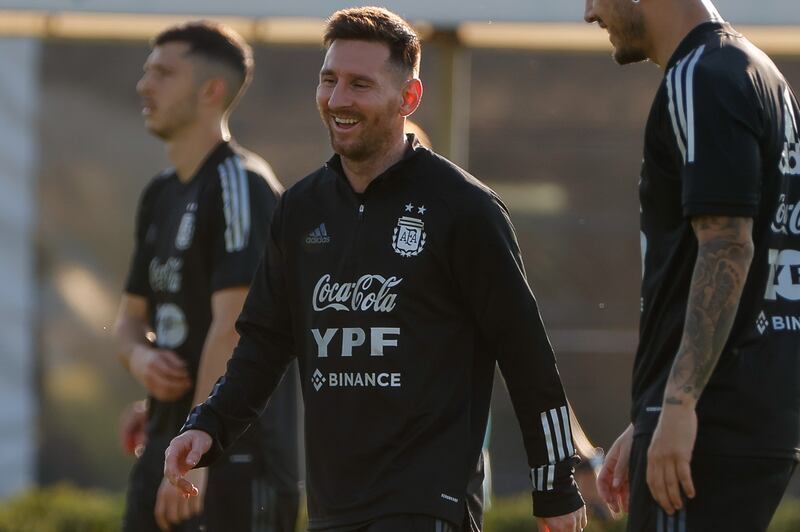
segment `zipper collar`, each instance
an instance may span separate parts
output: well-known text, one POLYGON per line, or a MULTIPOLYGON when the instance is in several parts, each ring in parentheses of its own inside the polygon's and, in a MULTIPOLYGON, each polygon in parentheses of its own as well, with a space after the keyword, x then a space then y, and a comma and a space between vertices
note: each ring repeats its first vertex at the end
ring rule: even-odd
MULTIPOLYGON (((406 133, 407 141, 406 150, 402 158, 393 165, 388 168, 369 183, 362 196, 366 195, 376 184, 385 181, 398 172, 405 168, 421 153, 428 150, 422 145, 413 133, 406 133)), ((344 183, 345 186, 354 194, 343 168, 340 154, 334 154, 325 164, 325 168, 333 172, 339 181, 344 183)))

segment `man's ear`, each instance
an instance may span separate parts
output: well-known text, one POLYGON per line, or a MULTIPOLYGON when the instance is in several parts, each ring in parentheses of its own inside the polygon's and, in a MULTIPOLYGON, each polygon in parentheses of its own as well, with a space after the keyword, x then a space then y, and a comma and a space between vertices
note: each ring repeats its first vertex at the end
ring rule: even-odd
POLYGON ((423 86, 421 80, 417 78, 414 78, 404 83, 402 94, 403 101, 400 109, 400 113, 403 117, 407 117, 414 113, 419 106, 420 105, 423 92, 423 86))
POLYGON ((228 87, 226 81, 221 77, 212 77, 203 83, 199 92, 200 98, 209 104, 218 105, 224 108, 226 100, 228 96, 228 87))

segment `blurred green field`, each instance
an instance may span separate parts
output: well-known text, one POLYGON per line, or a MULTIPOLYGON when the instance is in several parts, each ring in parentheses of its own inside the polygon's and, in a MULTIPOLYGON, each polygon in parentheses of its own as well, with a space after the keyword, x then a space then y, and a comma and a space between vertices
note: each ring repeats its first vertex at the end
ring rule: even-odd
MULTIPOLYGON (((119 530, 124 498, 122 494, 113 494, 105 492, 81 490, 66 484, 62 484, 49 488, 33 490, 0 503, 0 532, 113 532, 119 530)), ((535 529, 531 515, 530 498, 527 493, 512 497, 497 498, 491 510, 487 512, 484 532, 529 532, 535 529)), ((783 502, 773 521, 770 532, 797 532, 800 528, 800 499, 788 499, 783 502)), ((602 523, 590 521, 587 532, 623 532, 625 527, 624 521, 602 523)), ((305 530, 305 516, 302 514, 297 531, 305 530)))

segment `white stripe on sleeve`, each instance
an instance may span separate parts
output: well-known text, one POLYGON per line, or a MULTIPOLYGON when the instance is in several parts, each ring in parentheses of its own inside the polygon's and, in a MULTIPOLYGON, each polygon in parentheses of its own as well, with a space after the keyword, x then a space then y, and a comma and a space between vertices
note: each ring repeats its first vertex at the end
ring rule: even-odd
POLYGON ((561 413, 562 425, 564 428, 565 439, 567 448, 567 453, 569 457, 575 454, 569 416, 569 412, 567 406, 562 406, 560 410, 561 413))
POLYGON ((218 166, 220 181, 222 189, 223 204, 223 208, 226 224, 226 228, 224 233, 225 239, 226 251, 230 252, 233 251, 234 246, 232 226, 231 193, 229 183, 227 170, 224 163, 218 166))
POLYGON ((675 66, 667 73, 666 83, 668 94, 668 107, 674 134, 675 134, 677 144, 684 161, 686 160, 686 147, 678 121, 676 114, 673 85, 675 72, 675 66))
POLYGON ((687 105, 688 125, 687 129, 688 133, 688 149, 687 162, 692 164, 695 160, 695 137, 694 102, 693 79, 696 65, 703 53, 705 46, 703 44, 695 53, 688 68, 687 77, 687 105))
POLYGON ((564 449, 562 432, 558 417, 558 413, 556 409, 551 409, 549 412, 551 420, 552 420, 555 434, 559 461, 561 461, 566 458, 564 449))
POLYGON ((555 463, 555 455, 553 447, 552 435, 549 424, 547 416, 547 412, 541 412, 541 419, 544 436, 547 449, 548 453, 548 463, 555 463))
POLYGON ((247 247, 249 240, 251 217, 249 191, 249 183, 246 169, 243 166, 241 158, 237 156, 235 159, 235 163, 238 170, 240 195, 241 207, 240 212, 241 218, 242 236, 241 249, 247 247))

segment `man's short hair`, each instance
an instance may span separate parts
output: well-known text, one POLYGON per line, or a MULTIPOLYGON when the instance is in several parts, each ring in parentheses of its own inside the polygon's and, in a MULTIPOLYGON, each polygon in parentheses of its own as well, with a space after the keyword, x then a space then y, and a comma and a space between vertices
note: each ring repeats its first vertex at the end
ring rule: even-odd
POLYGON ((385 43, 390 51, 390 61, 400 68, 407 75, 416 76, 419 72, 421 49, 420 39, 417 34, 407 22, 399 16, 385 8, 375 7, 358 7, 340 10, 336 12, 328 19, 324 35, 324 45, 328 49, 336 39, 345 39, 385 43))
POLYGON ((189 45, 189 54, 197 56, 209 62, 220 64, 232 70, 237 76, 236 85, 229 88, 230 92, 227 103, 228 107, 242 94, 251 81, 254 65, 252 49, 248 43, 233 29, 223 24, 205 20, 187 22, 170 27, 163 31, 154 38, 152 42, 153 47, 173 42, 181 42, 189 45))

